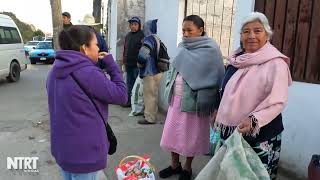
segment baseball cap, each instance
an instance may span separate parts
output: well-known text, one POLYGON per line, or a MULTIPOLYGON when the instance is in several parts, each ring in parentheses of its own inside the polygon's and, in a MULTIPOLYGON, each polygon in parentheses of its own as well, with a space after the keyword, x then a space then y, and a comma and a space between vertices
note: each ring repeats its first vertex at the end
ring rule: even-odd
POLYGON ((69 12, 63 12, 62 15, 67 17, 70 18, 71 18, 71 16, 69 12))
POLYGON ((135 16, 128 20, 129 23, 136 22, 140 24, 141 24, 141 20, 137 17, 135 16))

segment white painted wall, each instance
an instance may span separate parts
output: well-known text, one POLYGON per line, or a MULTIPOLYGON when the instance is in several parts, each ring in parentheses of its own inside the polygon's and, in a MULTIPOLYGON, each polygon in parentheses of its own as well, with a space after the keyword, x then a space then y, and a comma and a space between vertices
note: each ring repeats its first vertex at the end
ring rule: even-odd
POLYGON ((109 36, 108 38, 110 42, 110 48, 111 48, 110 52, 116 60, 117 44, 117 3, 118 5, 117 0, 110 0, 112 1, 111 10, 111 21, 109 26, 110 30, 108 36, 109 36))
POLYGON ((246 17, 250 12, 254 11, 254 6, 255 0, 244 0, 246 1, 240 0, 236 0, 236 5, 234 25, 233 34, 233 40, 232 49, 234 50, 240 47, 240 33, 241 23, 244 17, 246 17))
POLYGON ((289 100, 288 105, 286 109, 283 114, 284 125, 285 129, 283 136, 281 157, 282 167, 296 173, 306 178, 307 176, 307 168, 309 163, 311 159, 312 154, 320 154, 320 85, 296 82, 295 81, 289 90, 289 100))
POLYGON ((174 57, 177 52, 177 44, 179 40, 180 42, 181 36, 181 25, 183 17, 184 5, 184 0, 145 0, 145 20, 158 19, 158 34, 161 39, 167 47, 168 51, 170 57, 174 57))

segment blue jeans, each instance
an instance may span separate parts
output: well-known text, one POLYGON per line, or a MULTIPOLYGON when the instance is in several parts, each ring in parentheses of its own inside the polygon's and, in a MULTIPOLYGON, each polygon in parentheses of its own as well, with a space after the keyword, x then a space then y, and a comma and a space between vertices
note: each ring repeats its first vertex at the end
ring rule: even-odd
POLYGON ((98 170, 97 172, 85 173, 73 173, 66 171, 65 171, 61 169, 61 173, 63 177, 63 180, 95 180, 99 179, 97 178, 98 170))
POLYGON ((134 66, 126 66, 127 78, 127 82, 126 80, 127 85, 128 101, 128 103, 130 103, 132 91, 133 87, 137 77, 138 77, 139 73, 139 68, 134 66))

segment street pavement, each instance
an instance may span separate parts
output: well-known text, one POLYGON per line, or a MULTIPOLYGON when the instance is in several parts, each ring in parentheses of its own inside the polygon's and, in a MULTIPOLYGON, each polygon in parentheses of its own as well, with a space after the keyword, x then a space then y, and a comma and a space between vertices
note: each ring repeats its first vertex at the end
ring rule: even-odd
MULTIPOLYGON (((22 72, 20 81, 16 83, 8 83, 0 79, 0 176, 0 180, 58 180, 62 179, 59 173, 59 169, 50 153, 49 120, 48 116, 45 80, 50 69, 51 65, 29 65, 26 71, 22 72), (34 156, 39 157, 38 167, 39 173, 26 173, 18 171, 7 170, 6 163, 7 157, 18 157, 16 156, 26 157, 30 157, 34 156)), ((106 179, 105 175, 110 180, 116 180, 115 168, 123 158, 129 155, 149 155, 151 158, 150 163, 154 165, 157 172, 170 164, 170 153, 162 150, 159 145, 163 127, 163 123, 165 118, 163 114, 158 114, 159 123, 154 125, 138 125, 137 120, 142 119, 142 116, 132 117, 128 116, 130 109, 117 106, 109 106, 109 121, 118 139, 118 148, 116 154, 109 156, 108 163, 108 167, 102 172, 99 175, 100 180, 106 179)), ((211 157, 205 156, 195 157, 193 168, 194 178, 208 161, 211 157)), ((277 179, 282 180, 292 179, 281 176, 277 179)), ((176 176, 167 180, 173 180, 179 178, 176 176)), ((181 159, 183 163, 185 159, 181 159)))

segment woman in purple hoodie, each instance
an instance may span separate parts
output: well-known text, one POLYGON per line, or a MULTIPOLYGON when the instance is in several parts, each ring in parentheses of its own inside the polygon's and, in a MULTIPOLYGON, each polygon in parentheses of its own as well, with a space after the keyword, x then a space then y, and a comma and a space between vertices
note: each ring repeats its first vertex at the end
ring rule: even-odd
POLYGON ((123 104, 127 102, 126 86, 123 80, 122 75, 112 56, 104 52, 100 53, 97 44, 97 39, 94 32, 86 26, 75 25, 59 34, 59 44, 62 50, 56 52, 56 59, 47 79, 47 88, 51 130, 51 151, 61 169, 64 180, 93 180, 97 178, 97 172, 105 168, 107 164, 107 154, 109 147, 109 143, 106 134, 106 130, 102 120, 107 121, 108 113, 108 104, 123 104), (103 71, 95 65, 99 57, 106 65, 106 72, 111 76, 110 81, 105 75, 103 71))

